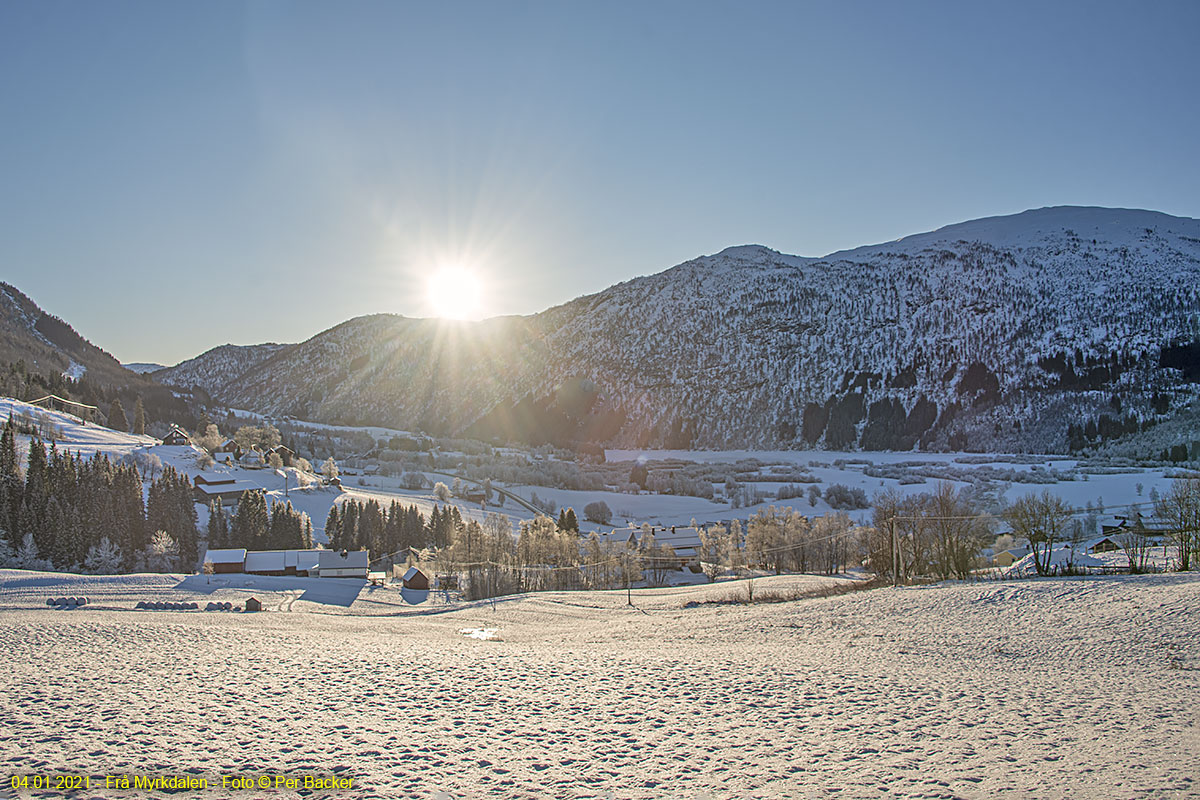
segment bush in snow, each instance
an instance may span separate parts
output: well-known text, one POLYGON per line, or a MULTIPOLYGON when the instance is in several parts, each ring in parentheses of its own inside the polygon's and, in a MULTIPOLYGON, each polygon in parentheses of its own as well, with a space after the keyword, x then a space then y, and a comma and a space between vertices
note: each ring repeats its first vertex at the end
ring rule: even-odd
POLYGON ((869 504, 864 490, 860 488, 853 488, 840 484, 833 484, 826 488, 824 496, 827 503, 834 509, 861 509, 868 508, 869 504))
POLYGON ((443 482, 440 481, 435 483, 434 488, 434 494, 437 499, 443 502, 448 502, 451 497, 451 492, 448 486, 443 482))

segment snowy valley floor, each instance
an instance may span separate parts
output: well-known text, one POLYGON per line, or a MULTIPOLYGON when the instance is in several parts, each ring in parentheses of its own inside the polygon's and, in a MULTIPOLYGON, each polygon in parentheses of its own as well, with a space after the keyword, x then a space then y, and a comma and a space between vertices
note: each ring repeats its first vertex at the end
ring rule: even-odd
MULTIPOLYGON (((334 774, 354 779, 354 790, 321 794, 246 792, 237 797, 771 798, 1183 798, 1200 794, 1196 767, 1200 744, 1200 574, 1044 580, 877 590, 768 605, 684 605, 689 599, 728 595, 736 584, 640 592, 629 609, 623 592, 547 593, 464 607, 403 605, 384 589, 340 607, 299 600, 300 590, 255 587, 269 610, 256 614, 130 610, 141 599, 203 599, 213 587, 158 575, 57 583, 50 575, 0 572, 0 754, 10 774, 334 774), (45 597, 85 593, 95 604, 72 612, 48 609, 45 597)), ((828 578, 787 577, 756 580, 756 589, 826 585, 828 578)), ((153 796, 219 798, 230 794, 216 789, 153 796)), ((71 797, 151 796, 92 789, 71 797)), ((217 597, 248 598, 252 590, 221 588, 217 597)), ((0 796, 64 796, 3 788, 0 796)))

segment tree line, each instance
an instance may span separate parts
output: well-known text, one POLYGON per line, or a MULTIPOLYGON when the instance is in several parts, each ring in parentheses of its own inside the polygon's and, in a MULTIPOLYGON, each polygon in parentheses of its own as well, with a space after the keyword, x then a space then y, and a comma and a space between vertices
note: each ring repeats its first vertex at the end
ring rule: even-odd
POLYGON ((88 459, 44 444, 37 436, 31 437, 26 467, 22 471, 17 451, 15 424, 9 419, 0 437, 0 561, 22 568, 99 572, 190 569, 198 559, 197 521, 190 479, 168 466, 150 482, 148 494, 143 501, 143 477, 134 463, 118 463, 99 453, 88 459))
POLYGON ((293 508, 290 501, 272 503, 268 511, 265 493, 259 490, 248 490, 240 496, 234 512, 231 516, 218 501, 213 501, 209 508, 209 519, 207 529, 207 549, 243 548, 249 550, 272 550, 309 549, 313 547, 312 525, 308 515, 293 508))

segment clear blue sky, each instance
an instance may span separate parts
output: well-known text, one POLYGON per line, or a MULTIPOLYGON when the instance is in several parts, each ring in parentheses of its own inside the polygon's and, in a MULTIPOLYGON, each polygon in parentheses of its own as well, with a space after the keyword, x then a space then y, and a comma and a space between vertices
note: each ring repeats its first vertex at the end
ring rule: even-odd
POLYGON ((1057 204, 1135 207, 1200 218, 1200 2, 908 3, 490 2, 4 2, 0 6, 0 258, 2 276, 122 360, 173 363, 224 342, 299 341, 352 316, 377 312, 428 315, 424 280, 442 262, 466 261, 484 281, 484 313, 529 313, 733 244, 760 243, 788 253, 814 256, 974 218, 1057 204))

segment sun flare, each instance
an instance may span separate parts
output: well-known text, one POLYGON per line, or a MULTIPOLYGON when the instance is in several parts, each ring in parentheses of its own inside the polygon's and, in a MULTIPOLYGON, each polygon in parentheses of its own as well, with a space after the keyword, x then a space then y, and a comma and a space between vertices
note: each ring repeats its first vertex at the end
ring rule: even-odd
POLYGON ((458 265, 439 267, 428 279, 426 287, 426 300, 432 314, 440 318, 453 319, 473 319, 479 316, 482 306, 483 293, 480 277, 474 270, 458 265))

